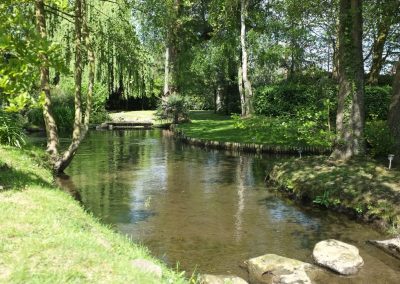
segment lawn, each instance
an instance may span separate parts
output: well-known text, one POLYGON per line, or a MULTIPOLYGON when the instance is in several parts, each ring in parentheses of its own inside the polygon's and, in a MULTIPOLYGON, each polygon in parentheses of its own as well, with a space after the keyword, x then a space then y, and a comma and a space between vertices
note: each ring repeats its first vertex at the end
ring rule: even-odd
POLYGON ((290 121, 280 118, 258 117, 243 119, 239 118, 235 119, 229 116, 221 115, 206 111, 191 111, 190 116, 191 122, 179 125, 177 129, 181 131, 188 137, 209 140, 227 142, 250 143, 278 146, 299 147, 309 146, 313 147, 330 148, 331 142, 325 139, 325 137, 319 137, 319 132, 310 139, 303 136, 296 122, 290 121))
POLYGON ((83 210, 73 198, 53 185, 53 178, 51 172, 45 168, 42 161, 44 154, 39 150, 19 150, 14 148, 0 146, 0 194, 0 283, 181 283, 187 283, 183 277, 150 256, 146 248, 135 244, 101 224, 93 217, 83 210), (163 274, 162 279, 158 279, 153 275, 139 270, 131 264, 132 260, 140 258, 149 260, 162 266, 163 274))
POLYGON ((113 112, 109 113, 109 115, 112 121, 147 121, 145 122, 154 121, 155 119, 155 111, 150 110, 147 110, 143 111, 129 111, 113 112))

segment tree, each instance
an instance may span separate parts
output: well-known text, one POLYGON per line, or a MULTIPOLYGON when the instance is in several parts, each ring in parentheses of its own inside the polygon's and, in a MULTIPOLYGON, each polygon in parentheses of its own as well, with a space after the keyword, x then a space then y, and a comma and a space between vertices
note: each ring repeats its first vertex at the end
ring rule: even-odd
POLYGON ((389 111, 388 122, 391 133, 395 140, 395 146, 396 154, 400 154, 400 60, 397 64, 396 71, 393 82, 393 93, 391 103, 389 109, 389 111))
POLYGON ((380 72, 384 64, 385 59, 383 55, 385 45, 396 18, 399 13, 400 3, 399 1, 391 0, 377 0, 375 5, 373 5, 373 14, 377 15, 376 24, 376 34, 373 41, 372 50, 372 60, 369 74, 368 79, 368 84, 377 84, 380 72))
POLYGON ((340 0, 339 13, 339 81, 338 106, 336 120, 336 135, 335 148, 332 154, 332 158, 346 160, 365 153, 365 146, 363 134, 364 128, 364 75, 362 49, 362 0, 340 0))
MULTIPOLYGON (((57 128, 52 112, 52 106, 50 90, 49 75, 48 58, 45 53, 41 54, 40 76, 41 80, 40 88, 45 97, 43 108, 47 137, 47 151, 50 155, 53 169, 56 173, 62 173, 70 163, 76 152, 81 142, 84 138, 88 129, 89 118, 91 106, 91 100, 93 91, 94 77, 94 56, 90 40, 89 31, 87 27, 87 6, 85 0, 75 0, 74 25, 75 23, 75 62, 74 66, 75 92, 75 115, 71 145, 61 155, 58 150, 59 144, 57 128), (85 118, 83 115, 82 96, 82 51, 84 47, 82 42, 83 34, 83 30, 88 49, 88 58, 90 62, 89 81, 89 92, 87 99, 85 118)), ((42 40, 47 42, 47 35, 45 15, 44 4, 43 0, 36 0, 35 5, 36 25, 42 40)))
POLYGON ((238 71, 238 80, 239 90, 241 98, 241 106, 242 116, 248 116, 252 115, 254 111, 253 104, 253 94, 252 90, 251 83, 248 77, 248 58, 246 42, 246 21, 248 10, 248 0, 240 0, 240 36, 241 63, 240 63, 238 71))

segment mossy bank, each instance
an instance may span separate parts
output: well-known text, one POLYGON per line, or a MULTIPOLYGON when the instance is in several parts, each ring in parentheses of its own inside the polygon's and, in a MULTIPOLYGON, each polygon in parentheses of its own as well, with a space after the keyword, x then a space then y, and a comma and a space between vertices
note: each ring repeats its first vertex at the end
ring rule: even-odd
POLYGON ((354 160, 344 163, 329 160, 328 157, 306 157, 301 159, 291 159, 283 163, 276 165, 269 174, 269 179, 283 191, 287 193, 294 198, 305 201, 308 201, 321 206, 355 215, 369 222, 373 222, 380 225, 384 228, 392 233, 399 233, 400 229, 400 172, 397 170, 389 170, 382 166, 378 165, 375 161, 366 159, 354 160))
POLYGON ((84 211, 74 199, 53 185, 53 176, 42 161, 45 156, 42 151, 22 150, 0 146, 0 283, 147 283, 187 283, 182 274, 169 269, 150 256, 146 248, 135 244, 101 224, 93 217, 84 211), (147 259, 162 266, 162 279, 134 267, 131 262, 135 259, 147 259))

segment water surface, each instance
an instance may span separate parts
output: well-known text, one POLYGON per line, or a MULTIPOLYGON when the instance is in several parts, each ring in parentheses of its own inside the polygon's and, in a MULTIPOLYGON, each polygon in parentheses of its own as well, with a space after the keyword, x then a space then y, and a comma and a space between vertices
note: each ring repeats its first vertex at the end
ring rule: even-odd
POLYGON ((358 223, 342 215, 313 208, 301 208, 265 186, 264 179, 266 170, 271 167, 274 161, 283 157, 248 155, 196 148, 175 141, 167 131, 155 130, 90 132, 67 171, 70 178, 61 180, 64 187, 75 195, 82 203, 84 207, 107 224, 111 225, 118 231, 147 246, 153 254, 175 268, 178 261, 179 267, 190 274, 195 270, 202 273, 225 274, 235 274, 247 278, 246 272, 239 267, 243 260, 268 253, 272 253, 312 263, 311 252, 316 242, 330 237, 356 245, 365 261, 364 267, 358 275, 350 277, 341 277, 329 274, 329 283, 400 283, 400 262, 364 242, 369 239, 377 239, 386 237, 366 225, 358 223))

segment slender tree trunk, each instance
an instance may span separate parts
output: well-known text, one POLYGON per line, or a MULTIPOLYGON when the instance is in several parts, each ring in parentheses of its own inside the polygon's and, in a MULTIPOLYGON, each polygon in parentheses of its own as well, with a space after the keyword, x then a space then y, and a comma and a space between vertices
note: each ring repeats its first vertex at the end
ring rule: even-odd
MULTIPOLYGON (((43 108, 43 114, 45 123, 47 138, 47 151, 51 156, 54 161, 58 155, 58 136, 56 123, 52 113, 52 106, 50 90, 49 77, 48 57, 45 53, 41 53, 39 56, 41 60, 40 73, 40 86, 45 98, 43 108)), ((44 4, 43 0, 35 0, 35 10, 36 24, 38 32, 42 40, 45 41, 47 40, 47 34, 45 16, 44 4)))
POLYGON ((92 109, 92 100, 94 91, 95 69, 95 54, 93 48, 93 44, 91 39, 90 32, 88 27, 89 15, 89 8, 87 4, 86 0, 84 0, 85 13, 83 20, 83 28, 85 36, 85 43, 87 48, 88 64, 89 69, 88 72, 88 91, 86 99, 86 106, 84 118, 84 129, 85 135, 88 130, 90 120, 90 116, 92 109))
MULTIPOLYGON (((245 110, 244 112, 246 116, 252 115, 254 111, 253 106, 253 95, 252 90, 251 83, 248 77, 248 59, 246 43, 246 25, 245 21, 247 16, 247 12, 248 0, 241 0, 241 29, 240 42, 241 42, 242 76, 244 91, 244 98, 245 110)), ((242 112, 243 115, 243 109, 242 112)))
POLYGON ((389 34, 390 26, 387 25, 383 23, 381 23, 378 28, 378 34, 374 41, 373 45, 372 56, 372 62, 368 79, 368 83, 371 84, 376 84, 378 83, 379 75, 380 72, 384 63, 383 53, 386 40, 389 34))
POLYGON ((395 140, 395 151, 396 155, 400 155, 400 60, 397 64, 396 72, 393 83, 393 93, 391 102, 389 110, 388 122, 391 133, 395 140))
POLYGON ((169 79, 170 59, 170 50, 168 46, 166 47, 165 56, 165 60, 164 79, 164 86, 163 99, 165 99, 169 96, 170 92, 169 85, 170 77, 169 79))
POLYGON ((68 148, 57 161, 54 166, 55 171, 58 173, 62 173, 72 160, 79 146, 85 135, 85 133, 82 121, 82 100, 81 96, 82 82, 82 50, 83 46, 82 41, 82 18, 83 14, 82 9, 82 0, 75 0, 75 68, 75 72, 74 76, 75 86, 75 98, 74 103, 75 109, 75 113, 72 137, 72 142, 68 148))
POLYGON ((241 116, 245 117, 247 115, 246 110, 247 112, 246 105, 246 101, 244 89, 243 82, 243 77, 242 64, 243 63, 239 62, 238 67, 238 86, 240 98, 241 108, 241 116))
POLYGON ((332 154, 333 159, 339 159, 346 160, 358 155, 363 155, 365 152, 365 146, 363 134, 364 128, 364 77, 362 47, 362 0, 340 0, 339 22, 340 20, 339 31, 339 82, 338 105, 336 124, 337 135, 334 152, 332 154))

